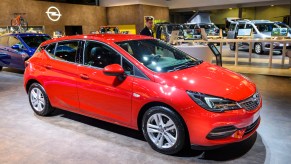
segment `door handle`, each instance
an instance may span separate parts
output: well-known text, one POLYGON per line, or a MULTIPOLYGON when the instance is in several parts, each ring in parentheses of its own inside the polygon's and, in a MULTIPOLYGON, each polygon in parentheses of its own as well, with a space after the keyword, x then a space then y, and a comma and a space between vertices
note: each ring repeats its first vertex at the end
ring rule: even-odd
POLYGON ((50 65, 45 65, 45 68, 48 69, 52 69, 52 66, 50 65))
POLYGON ((83 80, 88 80, 89 78, 89 76, 85 74, 80 74, 80 78, 85 79, 83 80))

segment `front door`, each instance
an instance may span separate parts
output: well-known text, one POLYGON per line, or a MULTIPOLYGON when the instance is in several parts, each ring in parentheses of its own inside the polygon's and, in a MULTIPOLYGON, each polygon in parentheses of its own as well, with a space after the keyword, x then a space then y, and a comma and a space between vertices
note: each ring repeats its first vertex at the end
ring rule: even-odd
POLYGON ((122 56, 117 52, 105 44, 93 41, 86 41, 85 45, 84 58, 83 65, 78 66, 78 71, 79 77, 77 81, 79 98, 80 104, 80 110, 83 112, 105 120, 126 125, 129 125, 131 120, 131 110, 132 88, 133 76, 127 76, 124 80, 120 80, 115 76, 108 76, 103 73, 103 68, 108 65, 113 64, 121 64, 122 60, 122 56))

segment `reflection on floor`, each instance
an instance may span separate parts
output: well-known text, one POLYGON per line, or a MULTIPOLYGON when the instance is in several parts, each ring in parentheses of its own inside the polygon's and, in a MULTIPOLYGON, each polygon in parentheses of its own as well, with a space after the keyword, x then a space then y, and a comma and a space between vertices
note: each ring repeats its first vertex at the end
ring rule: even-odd
POLYGON ((274 51, 273 56, 272 64, 272 68, 269 68, 268 64, 269 62, 269 52, 266 52, 260 55, 253 53, 252 54, 251 63, 249 63, 249 55, 248 50, 241 49, 239 50, 238 59, 238 66, 234 66, 234 60, 235 60, 234 56, 234 51, 230 50, 228 45, 224 45, 223 48, 222 58, 223 62, 223 67, 227 68, 236 72, 244 73, 257 74, 270 75, 283 76, 287 76, 291 77, 291 68, 289 68, 289 58, 285 56, 285 63, 283 67, 281 64, 282 59, 282 55, 280 55, 278 51, 274 51))
POLYGON ((248 164, 255 163, 288 163, 291 158, 290 151, 291 153, 291 107, 290 103, 291 97, 291 79, 289 78, 245 74, 256 83, 263 97, 264 102, 261 114, 262 121, 257 133, 243 142, 230 145, 215 150, 207 151, 199 151, 187 150, 175 156, 169 156, 158 153, 151 149, 140 133, 136 131, 61 110, 56 110, 52 117, 40 117, 35 115, 30 108, 27 97, 22 84, 23 78, 23 74, 5 68, 0 74, 0 100, 1 104, 0 111, 0 163, 188 163, 192 162, 197 163, 215 163, 219 162, 228 163, 244 163, 248 164))

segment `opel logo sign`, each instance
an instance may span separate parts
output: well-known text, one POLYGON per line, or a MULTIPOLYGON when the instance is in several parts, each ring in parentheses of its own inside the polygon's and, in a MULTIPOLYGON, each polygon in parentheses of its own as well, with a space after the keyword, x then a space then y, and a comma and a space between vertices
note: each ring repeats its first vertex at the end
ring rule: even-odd
POLYGON ((52 21, 58 21, 62 15, 61 14, 59 10, 59 9, 54 6, 51 6, 51 8, 50 6, 46 12, 46 14, 47 14, 49 19, 52 21))

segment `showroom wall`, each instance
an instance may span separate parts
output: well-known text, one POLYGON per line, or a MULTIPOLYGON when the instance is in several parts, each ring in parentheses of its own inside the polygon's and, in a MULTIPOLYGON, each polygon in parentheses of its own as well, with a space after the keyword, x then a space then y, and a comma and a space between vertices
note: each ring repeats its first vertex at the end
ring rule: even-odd
MULTIPOLYGON (((283 21, 283 17, 281 16, 286 16, 290 14, 290 10, 288 5, 280 5, 276 6, 271 6, 257 7, 243 8, 242 15, 243 18, 250 19, 261 19, 275 21, 283 21)), ((211 20, 216 24, 224 24, 225 22, 225 18, 228 17, 238 17, 238 8, 232 8, 234 9, 229 9, 215 10, 211 11, 212 13, 211 20)))
POLYGON ((45 25, 45 32, 52 35, 53 31, 58 30, 64 31, 66 26, 79 25, 83 27, 83 33, 90 33, 90 31, 97 31, 99 26, 107 24, 106 17, 106 8, 97 6, 79 5, 60 3, 44 2, 28 0, 1 0, 0 21, 0 26, 5 26, 10 25, 10 20, 14 17, 13 13, 26 13, 25 17, 30 25, 45 25), (60 11, 62 15, 59 21, 55 22, 51 21, 48 17, 46 13, 47 9, 51 6, 56 6, 60 11))
POLYGON ((108 7, 107 10, 107 16, 108 24, 111 25, 115 25, 122 24, 126 25, 131 24, 135 24, 137 33, 139 33, 144 26, 144 19, 143 21, 144 16, 152 16, 156 19, 165 20, 165 21, 169 21, 169 9, 166 7, 157 6, 141 5, 126 5, 124 6, 120 6, 108 7))

